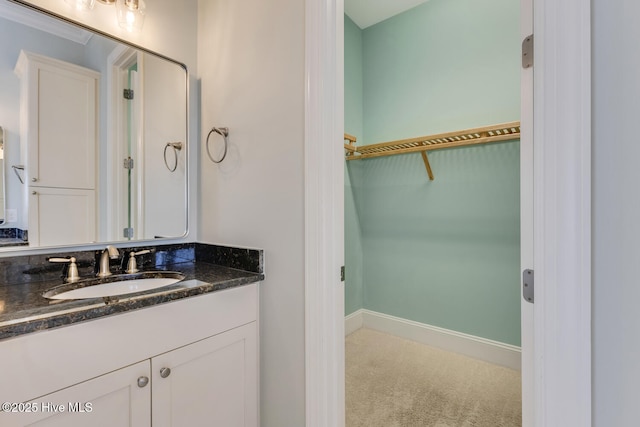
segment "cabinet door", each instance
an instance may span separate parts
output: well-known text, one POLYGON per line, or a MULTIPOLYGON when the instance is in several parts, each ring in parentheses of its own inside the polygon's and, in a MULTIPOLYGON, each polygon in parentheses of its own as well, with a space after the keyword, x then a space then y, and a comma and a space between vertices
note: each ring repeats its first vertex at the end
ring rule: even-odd
POLYGON ((29 243, 33 246, 44 246, 78 244, 96 241, 96 213, 95 190, 64 189, 39 187, 32 187, 29 199, 29 243))
POLYGON ((192 427, 209 426, 232 427, 254 427, 258 425, 258 381, 257 340, 256 321, 248 324, 156 357, 151 360, 152 368, 152 419, 154 427, 192 427))
POLYGON ((28 169, 29 181, 31 185, 62 188, 95 189, 96 171, 96 164, 98 81, 97 73, 77 66, 40 58, 35 60, 33 66, 37 71, 32 74, 33 80, 29 82, 30 114, 29 118, 31 130, 28 142, 28 169))
POLYGON ((28 426, 43 427, 150 427, 151 385, 147 384, 142 387, 138 385, 138 379, 142 377, 149 378, 150 362, 147 360, 42 397, 15 409, 31 410, 33 412, 0 412, 0 424, 4 427, 24 427, 28 426))

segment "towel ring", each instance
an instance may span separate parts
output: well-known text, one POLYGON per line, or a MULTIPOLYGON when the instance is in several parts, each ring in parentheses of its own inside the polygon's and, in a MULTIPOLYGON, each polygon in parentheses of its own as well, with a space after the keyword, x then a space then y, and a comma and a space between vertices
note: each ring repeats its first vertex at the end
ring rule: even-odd
POLYGON ((21 184, 24 184, 24 180, 23 179, 18 171, 19 170, 23 171, 24 173, 25 167, 24 165, 13 165, 11 166, 14 171, 21 184))
POLYGON ((164 161, 167 168, 170 172, 174 172, 177 168, 178 162, 178 153, 182 148, 182 143, 180 142, 170 142, 165 145, 164 152, 164 161), (168 162, 167 159, 167 150, 169 147, 173 148, 174 155, 175 159, 174 167, 172 168, 170 167, 168 162))
POLYGON ((227 154, 228 142, 229 129, 226 127, 217 128, 219 127, 213 127, 207 136, 206 141, 206 149, 208 156, 212 162, 217 163, 221 163, 225 158, 227 154), (209 140, 212 133, 214 132, 220 135, 224 138, 224 151, 221 158, 219 160, 215 160, 212 156, 210 152, 209 145, 209 140))

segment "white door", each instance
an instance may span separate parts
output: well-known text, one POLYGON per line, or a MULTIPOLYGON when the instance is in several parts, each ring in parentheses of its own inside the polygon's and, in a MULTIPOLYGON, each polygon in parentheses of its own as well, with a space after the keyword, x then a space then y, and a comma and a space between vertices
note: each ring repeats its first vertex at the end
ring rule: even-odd
POLYGON ((257 332, 256 321, 248 324, 153 358, 151 362, 152 366, 152 391, 153 395, 152 418, 154 427, 189 427, 212 426, 237 427, 258 427, 257 332))
POLYGON ((29 83, 29 122, 30 131, 28 141, 28 176, 30 185, 64 188, 95 189, 96 169, 97 117, 98 89, 99 73, 59 61, 55 62, 44 57, 35 57, 33 79, 29 83))
POLYGON ((7 427, 88 427, 150 427, 151 388, 148 383, 150 364, 147 360, 42 397, 14 409, 32 412, 0 412, 0 425, 7 427))

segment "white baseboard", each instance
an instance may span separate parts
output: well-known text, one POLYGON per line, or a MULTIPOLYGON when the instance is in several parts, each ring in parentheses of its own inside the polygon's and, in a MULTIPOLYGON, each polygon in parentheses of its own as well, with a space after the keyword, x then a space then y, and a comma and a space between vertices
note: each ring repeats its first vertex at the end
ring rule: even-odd
POLYGON ((363 315, 364 309, 360 309, 350 314, 345 317, 345 335, 348 335, 363 327, 363 315))
POLYGON ((388 315, 368 310, 362 309, 351 314, 345 318, 345 331, 347 335, 362 327, 368 328, 445 350, 450 351, 498 365, 517 370, 521 370, 521 351, 520 347, 454 331, 388 315))

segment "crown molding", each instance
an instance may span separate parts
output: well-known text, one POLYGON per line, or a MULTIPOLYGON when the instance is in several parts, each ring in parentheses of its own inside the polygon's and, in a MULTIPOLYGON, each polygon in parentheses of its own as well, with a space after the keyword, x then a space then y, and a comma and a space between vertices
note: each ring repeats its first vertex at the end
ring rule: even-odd
POLYGON ((92 35, 90 32, 44 14, 7 1, 2 1, 0 4, 0 17, 43 31, 74 42, 86 45, 92 35))

